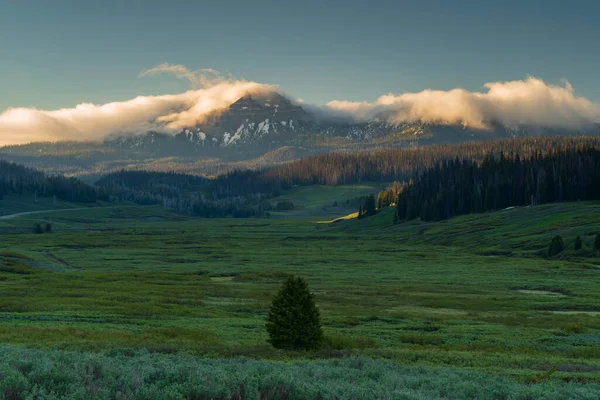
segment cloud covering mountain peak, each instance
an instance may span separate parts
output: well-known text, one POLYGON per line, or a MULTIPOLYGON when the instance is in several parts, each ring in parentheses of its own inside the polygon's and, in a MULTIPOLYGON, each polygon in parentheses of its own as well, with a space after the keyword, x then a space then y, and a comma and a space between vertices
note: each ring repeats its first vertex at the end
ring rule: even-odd
MULTIPOLYGON (((101 140, 113 134, 141 134, 151 130, 171 132, 196 126, 225 110, 238 99, 249 94, 258 94, 276 91, 282 93, 278 86, 237 79, 222 75, 211 69, 192 71, 180 65, 162 64, 139 74, 144 77, 165 72, 188 81, 193 89, 177 94, 153 96, 139 96, 130 100, 99 105, 85 102, 74 107, 55 110, 41 110, 33 108, 10 108, 0 113, 0 145, 17 144, 40 141, 77 140, 101 140)), ((550 85, 537 78, 531 77, 524 80, 485 83, 486 92, 475 92, 459 89, 445 91, 428 89, 417 93, 389 94, 382 96, 375 102, 354 102, 335 100, 323 106, 301 103, 303 108, 323 118, 335 117, 363 123, 375 118, 384 119, 391 123, 414 121, 461 124, 484 129, 492 122, 512 126, 527 125, 574 129, 600 123, 600 105, 576 95, 570 84, 566 83, 562 86, 550 85)))
POLYGON ((582 97, 577 97, 571 85, 567 82, 562 86, 549 85, 540 79, 530 77, 524 80, 485 83, 486 93, 456 89, 445 91, 428 89, 417 93, 388 94, 381 97, 374 103, 363 102, 333 101, 326 105, 330 112, 360 121, 364 121, 383 115, 392 123, 399 123, 409 121, 420 121, 434 123, 447 123, 468 125, 474 128, 486 129, 492 121, 509 126, 518 126, 522 125, 574 129, 600 123, 600 104, 594 103, 582 97))

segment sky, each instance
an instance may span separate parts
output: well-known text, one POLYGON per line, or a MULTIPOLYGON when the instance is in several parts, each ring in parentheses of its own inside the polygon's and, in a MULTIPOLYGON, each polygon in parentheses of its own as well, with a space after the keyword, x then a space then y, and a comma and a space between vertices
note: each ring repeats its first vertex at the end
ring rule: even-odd
MULTIPOLYGON (((132 99, 136 97, 183 93, 191 87, 189 81, 168 73, 142 74, 146 70, 164 64, 184 66, 191 71, 210 68, 240 80, 278 85, 284 91, 311 104, 323 105, 333 100, 378 103, 382 95, 416 93, 429 89, 448 91, 458 88, 471 92, 487 92, 486 83, 519 81, 534 77, 550 85, 573 88, 574 94, 593 103, 592 108, 600 102, 600 80, 598 76, 600 61, 600 2, 589 0, 557 1, 553 0, 485 1, 457 0, 385 1, 381 0, 221 1, 107 0, 100 1, 50 0, 4 1, 0 1, 0 113, 12 108, 51 110, 74 107, 82 103, 101 104, 132 99)), ((3 122, 0 114, 0 137, 3 122)))

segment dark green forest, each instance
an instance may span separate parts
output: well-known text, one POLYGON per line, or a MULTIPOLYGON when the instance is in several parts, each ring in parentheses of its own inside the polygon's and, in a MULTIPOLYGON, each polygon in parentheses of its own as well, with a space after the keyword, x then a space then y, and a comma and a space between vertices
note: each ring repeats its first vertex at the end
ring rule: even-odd
POLYGON ((537 152, 525 160, 518 154, 487 155, 481 163, 457 159, 444 161, 419 176, 399 194, 396 207, 398 220, 410 220, 418 217, 426 221, 447 219, 458 215, 503 209, 509 207, 571 201, 600 200, 600 150, 593 148, 586 148, 578 150, 558 148, 551 152, 537 152))
POLYGON ((25 194, 31 194, 42 197, 54 197, 58 199, 70 202, 85 203, 93 203, 99 200, 107 200, 108 198, 106 193, 99 189, 89 185, 76 178, 70 178, 58 175, 47 176, 42 172, 13 163, 0 160, 0 197, 10 194, 22 195, 25 194))

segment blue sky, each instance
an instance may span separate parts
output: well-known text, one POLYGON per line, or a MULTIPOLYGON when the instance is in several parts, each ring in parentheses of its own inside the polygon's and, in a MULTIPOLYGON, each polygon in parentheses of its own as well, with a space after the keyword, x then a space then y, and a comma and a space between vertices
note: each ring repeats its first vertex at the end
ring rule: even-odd
POLYGON ((434 1, 333 1, 194 1, 114 0, 93 1, 49 0, 13 1, 5 0, 0 3, 0 110, 15 106, 51 109, 73 106, 82 102, 102 103, 146 95, 182 92, 187 84, 170 76, 138 77, 140 71, 165 62, 184 65, 191 69, 212 68, 254 81, 277 84, 293 95, 314 103, 323 103, 335 99, 372 101, 383 94, 421 91, 426 88, 481 90, 484 82, 517 80, 533 75, 555 85, 568 78, 579 96, 600 102, 600 81, 597 76, 600 63, 600 1, 434 1))

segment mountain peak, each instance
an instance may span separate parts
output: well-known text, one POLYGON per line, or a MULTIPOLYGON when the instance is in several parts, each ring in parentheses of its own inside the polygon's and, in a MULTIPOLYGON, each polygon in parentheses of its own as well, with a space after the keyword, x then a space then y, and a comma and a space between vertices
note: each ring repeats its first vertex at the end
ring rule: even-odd
POLYGON ((293 117, 305 117, 305 112, 301 106, 295 105, 288 99, 277 92, 273 91, 248 94, 240 98, 230 105, 229 112, 245 115, 252 115, 258 113, 265 113, 272 114, 274 118, 279 114, 283 113, 282 117, 288 118, 290 114, 297 114, 293 117))

